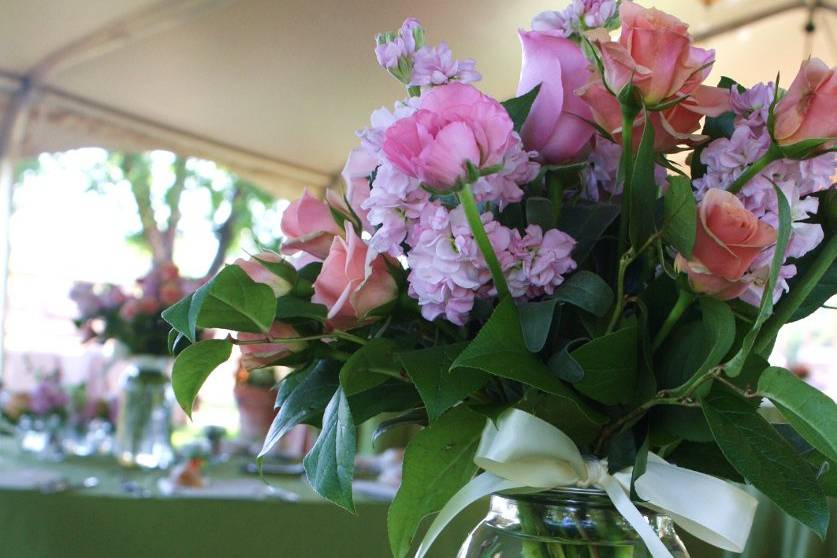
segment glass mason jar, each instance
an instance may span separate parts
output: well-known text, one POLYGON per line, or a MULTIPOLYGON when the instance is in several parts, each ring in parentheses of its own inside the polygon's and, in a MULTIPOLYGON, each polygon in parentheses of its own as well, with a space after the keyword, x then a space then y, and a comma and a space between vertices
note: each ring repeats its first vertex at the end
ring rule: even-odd
POLYGON ((144 468, 167 468, 174 459, 174 451, 171 443, 173 398, 167 373, 170 363, 170 358, 146 355, 131 357, 122 379, 118 401, 118 413, 114 452, 117 459, 123 466, 138 466, 144 468))
MULTIPOLYGON (((489 513, 470 534, 457 554, 457 558, 651 558, 651 555, 636 532, 618 512, 604 492, 596 489, 564 488, 528 495, 492 496, 489 513)), ((688 553, 674 530, 672 520, 665 515, 652 512, 643 508, 642 512, 662 541, 675 558, 689 558, 688 553)))

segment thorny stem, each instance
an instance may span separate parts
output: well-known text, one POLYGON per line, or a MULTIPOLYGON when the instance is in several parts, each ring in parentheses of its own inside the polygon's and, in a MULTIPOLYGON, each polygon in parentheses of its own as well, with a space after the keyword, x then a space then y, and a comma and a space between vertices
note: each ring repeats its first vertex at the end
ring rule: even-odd
POLYGON ((651 246, 662 233, 658 232, 653 235, 636 251, 629 247, 620 259, 617 280, 617 294, 613 313, 605 334, 611 333, 618 323, 620 317, 625 305, 624 282, 625 274, 631 263, 650 246, 651 246))
POLYGON ((693 294, 685 290, 678 291, 678 298, 660 329, 657 333, 652 344, 652 353, 656 351, 670 333, 674 326, 688 307, 689 307, 695 298, 693 294))
POLYGON ((499 262, 484 228, 476 201, 472 192, 470 184, 465 184, 459 192, 458 195, 475 240, 489 268, 500 300, 511 296, 499 262))
POLYGON ((772 143, 770 147, 763 156, 758 159, 739 176, 727 189, 730 193, 737 194, 745 185, 768 165, 774 161, 782 158, 782 152, 772 143))

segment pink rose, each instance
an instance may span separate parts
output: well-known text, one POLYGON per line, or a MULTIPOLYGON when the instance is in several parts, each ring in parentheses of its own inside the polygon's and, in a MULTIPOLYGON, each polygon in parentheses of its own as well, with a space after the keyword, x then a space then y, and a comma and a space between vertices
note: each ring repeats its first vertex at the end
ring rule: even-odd
POLYGON ((170 280, 165 282, 161 285, 159 294, 160 296, 160 302, 165 306, 169 306, 174 304, 184 296, 184 293, 180 285, 179 281, 174 281, 170 280))
POLYGON ((776 230, 749 211, 736 196, 724 190, 709 189, 698 207, 698 222, 692 258, 689 262, 679 255, 677 262, 678 268, 688 273, 691 285, 699 292, 706 292, 725 299, 737 296, 746 289, 746 283, 742 285, 739 281, 762 251, 776 242, 776 230))
POLYGON ((632 81, 641 94, 647 104, 655 104, 690 91, 707 77, 714 61, 714 51, 692 46, 687 25, 673 16, 653 8, 647 9, 633 2, 624 2, 620 6, 621 34, 618 42, 611 41, 605 30, 597 29, 590 33, 590 38, 599 48, 604 69, 604 77, 611 89, 618 92, 628 83, 632 81))
POLYGON ((541 88, 531 108, 530 113, 521 131, 521 136, 527 149, 539 151, 547 163, 557 163, 577 159, 589 146, 594 129, 585 121, 593 118, 589 106, 574 92, 585 84, 589 74, 587 61, 578 45, 573 41, 536 31, 521 31, 520 35, 523 51, 521 74, 517 94, 522 95, 540 84, 541 88))
POLYGON ((283 214, 281 224, 282 232, 287 238, 283 244, 282 251, 291 254, 301 250, 309 253, 321 259, 327 255, 333 237, 342 233, 335 221, 328 206, 310 194, 306 188, 302 197, 291 203, 283 214))
POLYGON ((780 99, 775 108, 774 138, 779 145, 789 145, 810 139, 829 138, 833 139, 826 144, 826 148, 837 145, 837 106, 837 68, 829 68, 821 59, 813 58, 802 63, 799 72, 792 83, 786 95, 780 99))
POLYGON ((367 266, 368 247, 351 226, 347 224, 345 241, 342 237, 334 237, 330 252, 323 263, 323 267, 313 286, 314 294, 311 301, 325 305, 328 309, 328 318, 332 327, 347 329, 362 323, 368 318, 371 311, 393 301, 398 295, 398 286, 389 272, 385 256, 379 255, 367 266))
MULTIPOLYGON (((703 116, 719 116, 730 109, 728 90, 709 86, 699 85, 690 93, 690 97, 666 110, 650 112, 649 117, 655 131, 654 148, 656 152, 673 152, 680 144, 693 144, 704 140, 705 136, 693 133, 700 129, 700 122, 703 116)), ((600 80, 596 80, 583 87, 580 91, 581 96, 591 107, 594 121, 621 143, 622 112, 619 103, 615 97, 608 92, 600 80)), ((641 139, 644 117, 640 115, 635 122, 632 143, 635 150, 641 139)))
MULTIPOLYGON (((242 362, 246 369, 251 370, 270 366, 277 361, 305 348, 307 344, 303 341, 291 341, 287 342, 270 342, 239 345, 242 356, 242 362)), ((274 322, 267 335, 271 340, 285 339, 299 337, 297 331, 290 325, 280 322, 274 322)), ((237 336, 238 341, 256 341, 265 339, 265 334, 241 332, 237 336)))
POLYGON ((362 147, 358 147, 351 151, 342 172, 342 177, 346 187, 345 198, 336 191, 329 189, 326 194, 327 201, 332 208, 349 217, 356 215, 360 219, 362 228, 368 231, 374 230, 368 220, 368 210, 363 208, 362 204, 370 197, 370 185, 369 178, 378 166, 378 160, 376 156, 362 147))
POLYGON ((279 255, 268 251, 264 251, 257 254, 254 258, 249 260, 241 258, 235 260, 234 264, 240 267, 254 282, 266 284, 271 287, 276 297, 282 296, 286 294, 290 291, 292 286, 289 282, 275 274, 257 260, 276 263, 280 262, 284 259, 279 255))
POLYGON ((465 174, 467 160, 480 169, 490 167, 503 163, 503 156, 512 143, 513 124, 505 109, 497 102, 470 85, 459 83, 450 83, 430 90, 423 95, 419 110, 411 116, 399 120, 386 130, 383 148, 386 157, 402 172, 440 190, 450 189, 456 185, 465 174))

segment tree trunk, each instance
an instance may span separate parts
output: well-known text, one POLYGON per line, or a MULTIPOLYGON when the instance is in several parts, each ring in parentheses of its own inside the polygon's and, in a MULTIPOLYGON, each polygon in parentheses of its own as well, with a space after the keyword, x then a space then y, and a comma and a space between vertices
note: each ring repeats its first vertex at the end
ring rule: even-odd
POLYGON ((181 195, 185 187, 185 183, 188 173, 186 167, 187 159, 177 156, 173 164, 173 168, 175 175, 175 181, 165 195, 166 203, 170 209, 170 213, 166 229, 163 235, 163 239, 165 254, 169 261, 173 261, 173 254, 178 224, 181 217, 180 204, 181 195))
POLYGON ((132 154, 126 154, 121 158, 120 165, 124 178, 129 181, 132 193, 136 203, 142 226, 144 237, 151 252, 155 264, 170 262, 171 258, 164 241, 163 235, 159 229, 155 218, 151 200, 150 183, 150 170, 148 163, 142 159, 142 155, 132 154))
POLYGON ((244 197, 244 190, 236 183, 233 187, 233 195, 230 201, 231 207, 230 213, 226 220, 216 229, 215 233, 218 240, 218 246, 214 257, 207 272, 206 278, 210 278, 218 272, 224 263, 227 252, 232 242, 236 227, 237 214, 236 209, 238 202, 244 197))

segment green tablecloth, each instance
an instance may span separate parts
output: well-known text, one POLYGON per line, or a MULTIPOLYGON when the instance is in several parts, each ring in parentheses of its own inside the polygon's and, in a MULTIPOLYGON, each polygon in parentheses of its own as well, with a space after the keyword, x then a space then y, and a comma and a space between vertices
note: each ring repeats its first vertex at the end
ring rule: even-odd
MULTIPOLYGON (((53 470, 75 480, 95 474, 102 482, 96 489, 47 495, 35 490, 0 490, 0 558, 221 558, 270 556, 280 558, 389 558, 386 530, 386 503, 359 500, 355 517, 321 500, 301 479, 283 479, 270 481, 300 495, 300 501, 204 499, 156 496, 137 499, 121 491, 121 481, 128 477, 151 489, 157 477, 136 471, 126 473, 105 460, 72 460, 57 464, 44 464, 19 455, 6 443, 0 443, 0 477, 20 468, 53 470)), ((769 503, 763 500, 744 558, 837 558, 837 536, 833 525, 824 544, 769 503)), ((452 558, 466 532, 485 514, 484 503, 467 510, 444 533, 429 555, 435 558, 452 558)), ((727 558, 739 555, 725 554, 684 535, 692 558, 727 558)), ((213 478, 237 477, 237 465, 229 464, 209 470, 213 478)), ((837 505, 832 501, 832 510, 837 513, 837 505)))

